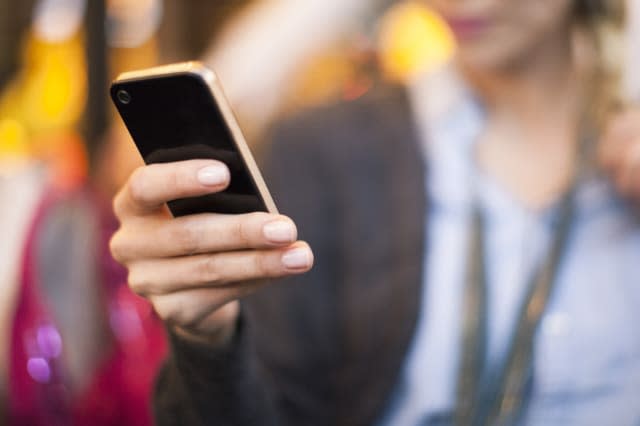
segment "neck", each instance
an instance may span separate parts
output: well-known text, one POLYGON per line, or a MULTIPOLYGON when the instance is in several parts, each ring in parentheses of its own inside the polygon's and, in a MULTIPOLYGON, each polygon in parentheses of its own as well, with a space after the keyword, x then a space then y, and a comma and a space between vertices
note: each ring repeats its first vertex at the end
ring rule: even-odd
POLYGON ((519 61, 515 61, 498 69, 472 69, 461 62, 459 64, 463 74, 486 106, 490 118, 502 118, 518 124, 527 130, 533 127, 540 129, 549 127, 566 128, 568 124, 575 124, 579 87, 576 75, 570 38, 567 34, 560 37, 551 37, 519 61))
POLYGON ((552 37, 549 43, 541 43, 535 51, 529 52, 524 59, 497 70, 486 71, 471 70, 462 64, 462 72, 484 102, 487 113, 487 123, 479 141, 477 154, 480 166, 499 180, 519 199, 527 206, 536 208, 548 205, 562 193, 570 182, 573 171, 578 127, 579 84, 574 66, 570 37, 552 37), (567 40, 567 44, 557 43, 561 39, 567 40))

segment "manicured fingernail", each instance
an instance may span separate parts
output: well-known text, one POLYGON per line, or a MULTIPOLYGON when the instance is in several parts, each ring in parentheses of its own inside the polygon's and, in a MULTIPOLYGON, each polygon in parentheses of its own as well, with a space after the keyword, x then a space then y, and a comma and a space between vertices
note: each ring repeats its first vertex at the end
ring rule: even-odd
POLYGON ((263 234, 270 242, 275 243, 287 243, 295 241, 296 237, 296 230, 293 224, 286 221, 278 220, 268 223, 263 226, 263 234))
POLYGON ((311 265, 312 261, 312 254, 308 248, 297 248, 289 251, 285 253, 282 257, 282 262, 285 267, 289 269, 306 269, 311 265))
POLYGON ((202 184, 208 186, 216 186, 224 184, 229 180, 229 173, 228 169, 224 166, 220 165, 211 165, 203 168, 198 171, 197 176, 198 181, 202 184))

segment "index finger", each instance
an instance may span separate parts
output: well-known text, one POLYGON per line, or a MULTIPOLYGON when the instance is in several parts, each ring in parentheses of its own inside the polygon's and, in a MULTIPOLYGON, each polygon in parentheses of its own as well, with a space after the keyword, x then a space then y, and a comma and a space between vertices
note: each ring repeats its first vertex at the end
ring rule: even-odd
POLYGON ((129 214, 142 214, 155 212, 167 202, 172 200, 209 194, 222 191, 228 186, 230 179, 230 172, 224 163, 214 160, 189 160, 178 162, 148 165, 139 168, 134 171, 125 185, 116 196, 114 202, 114 209, 118 217, 129 214))

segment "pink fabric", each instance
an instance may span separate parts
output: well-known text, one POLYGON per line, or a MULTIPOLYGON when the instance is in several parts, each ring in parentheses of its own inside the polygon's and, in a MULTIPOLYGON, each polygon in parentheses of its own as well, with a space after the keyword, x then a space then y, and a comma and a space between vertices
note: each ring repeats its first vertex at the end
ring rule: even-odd
POLYGON ((17 308, 12 327, 9 378, 8 424, 24 426, 90 425, 94 426, 121 425, 143 426, 152 424, 150 405, 151 391, 156 371, 166 352, 166 339, 163 326, 146 301, 133 294, 126 285, 126 272, 114 262, 108 251, 108 241, 116 222, 87 192, 80 195, 91 198, 102 223, 100 255, 102 280, 104 287, 104 315, 108 315, 113 344, 111 350, 93 376, 90 385, 81 394, 69 392, 61 359, 61 352, 74 349, 65 347, 45 300, 39 292, 34 268, 38 233, 47 214, 56 203, 63 202, 66 195, 49 193, 36 213, 25 246, 17 308))

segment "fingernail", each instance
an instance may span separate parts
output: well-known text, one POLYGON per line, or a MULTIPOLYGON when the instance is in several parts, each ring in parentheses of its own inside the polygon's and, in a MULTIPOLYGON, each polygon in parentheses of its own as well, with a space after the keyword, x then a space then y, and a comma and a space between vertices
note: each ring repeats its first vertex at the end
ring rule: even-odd
POLYGON ((229 173, 228 169, 224 166, 220 165, 211 165, 203 168, 198 171, 197 176, 198 181, 202 184, 208 186, 216 186, 224 184, 229 180, 229 173))
POLYGON ((286 221, 278 220, 266 224, 263 228, 263 233, 265 237, 271 242, 276 243, 284 243, 291 242, 295 241, 296 237, 296 230, 293 224, 286 221))
POLYGON ((285 253, 282 257, 282 262, 285 267, 289 269, 304 269, 308 268, 311 264, 312 260, 312 254, 308 248, 297 248, 289 251, 285 253))

